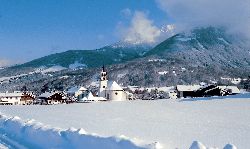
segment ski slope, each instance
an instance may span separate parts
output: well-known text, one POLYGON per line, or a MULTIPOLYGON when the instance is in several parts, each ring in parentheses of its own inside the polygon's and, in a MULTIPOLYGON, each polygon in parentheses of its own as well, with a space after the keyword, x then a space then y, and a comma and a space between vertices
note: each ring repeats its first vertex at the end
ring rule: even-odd
POLYGON ((18 116, 23 120, 32 119, 50 126, 67 130, 72 127, 77 129, 82 128, 91 135, 96 135, 102 137, 119 136, 124 136, 136 144, 150 144, 159 141, 158 148, 169 149, 188 149, 195 140, 200 141, 207 147, 217 147, 221 149, 227 144, 233 144, 240 149, 244 149, 249 148, 250 132, 250 97, 248 93, 243 95, 227 97, 201 98, 177 101, 166 100, 148 101, 107 102, 50 106, 0 106, 0 112, 8 116, 18 116))

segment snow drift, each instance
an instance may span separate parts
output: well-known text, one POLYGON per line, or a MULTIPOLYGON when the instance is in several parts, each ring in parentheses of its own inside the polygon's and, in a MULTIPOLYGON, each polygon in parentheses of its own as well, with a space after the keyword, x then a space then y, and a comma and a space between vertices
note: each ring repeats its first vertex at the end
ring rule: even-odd
MULTIPOLYGON (((198 141, 194 141, 189 149, 219 149, 216 147, 206 147, 205 145, 198 141)), ((237 149, 234 145, 230 144, 228 144, 222 149, 237 149)))
MULTIPOLYGON (((41 123, 36 122, 33 120, 29 120, 25 122, 18 117, 12 117, 8 118, 8 117, 4 115, 0 115, 0 140, 3 139, 8 143, 15 148, 20 148, 24 149, 29 148, 39 148, 44 149, 42 148, 65 149, 71 148, 78 149, 82 148, 95 149, 101 149, 99 148, 106 149, 159 149, 164 148, 157 142, 151 144, 143 145, 137 145, 128 139, 124 137, 107 137, 107 138, 94 135, 87 134, 83 129, 77 129, 71 128, 67 130, 61 130, 57 128, 52 128, 41 123)), ((207 149, 207 147, 200 142, 194 141, 189 149, 207 149)), ((234 145, 228 144, 222 149, 238 149, 234 145)), ((218 149, 216 148, 209 148, 212 149, 218 149)))
MULTIPOLYGON (((73 148, 78 149, 82 148, 95 149, 142 149, 148 148, 149 149, 158 149, 158 144, 156 143, 151 144, 147 145, 137 145, 128 139, 124 137, 106 137, 108 138, 88 134, 82 129, 78 129, 71 128, 67 130, 61 130, 56 128, 52 128, 41 123, 35 122, 34 120, 30 120, 25 122, 18 117, 13 117, 9 118, 3 115, 0 115, 0 136, 6 136, 10 140, 14 140, 9 142, 18 142, 19 146, 23 146, 26 148, 45 148, 64 149, 73 148)), ((15 146, 19 148, 15 143, 11 145, 15 146)))

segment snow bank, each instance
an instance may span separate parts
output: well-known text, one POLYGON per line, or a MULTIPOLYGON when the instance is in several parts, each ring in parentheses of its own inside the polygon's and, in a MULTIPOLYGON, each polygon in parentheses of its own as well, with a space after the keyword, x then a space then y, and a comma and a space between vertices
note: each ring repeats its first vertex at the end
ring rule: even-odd
MULTIPOLYGON (((61 130, 57 128, 52 128, 41 123, 36 122, 33 120, 29 120, 25 122, 18 117, 12 117, 8 118, 8 117, 4 115, 0 115, 0 140, 7 140, 8 145, 23 149, 30 148, 42 148, 65 149, 73 148, 76 149, 84 148, 93 149, 153 149, 163 149, 164 147, 158 142, 146 145, 140 144, 137 141, 137 145, 124 136, 118 137, 99 137, 101 136, 87 134, 85 130, 81 129, 77 129, 71 128, 67 130, 61 130)), ((194 141, 189 149, 219 149, 215 148, 207 147, 198 141, 194 141)), ((234 145, 228 144, 222 149, 238 149, 234 145)), ((1 148, 1 143, 0 147, 1 148)))
POLYGON ((206 149, 206 148, 201 142, 195 141, 194 141, 189 149, 206 149))
POLYGON ((227 144, 223 149, 237 149, 237 147, 231 144, 227 144))
MULTIPOLYGON (((198 141, 194 141, 189 149, 219 149, 216 147, 206 147, 205 145, 198 141)), ((230 144, 228 144, 222 149, 237 149, 234 145, 230 144)))
POLYGON ((99 149, 131 149, 143 149, 147 148, 154 149, 158 149, 159 144, 155 143, 150 145, 142 145, 138 146, 131 141, 124 137, 102 137, 88 134, 82 129, 78 129, 71 128, 67 130, 62 130, 50 127, 34 121, 35 120, 31 120, 24 122, 18 117, 13 117, 9 118, 3 115, 0 115, 0 136, 5 136, 9 138, 13 142, 17 142, 23 146, 27 148, 43 148, 66 149, 72 148, 79 149, 77 148, 99 149))
MULTIPOLYGON (((66 130, 71 127, 78 128, 83 128, 88 132, 95 133, 101 136, 119 136, 123 135, 128 136, 125 140, 129 140, 137 145, 142 145, 153 142, 160 142, 157 146, 162 146, 162 149, 189 149, 193 141, 201 141, 207 147, 216 147, 223 149, 227 143, 236 145, 240 149, 248 149, 250 137, 250 94, 242 94, 234 96, 218 97, 206 98, 202 101, 192 102, 181 102, 177 100, 164 100, 144 101, 140 100, 119 102, 95 102, 91 104, 65 104, 54 106, 41 106, 37 105, 25 106, 0 106, 0 113, 10 116, 18 116, 23 120, 32 119, 54 127, 58 127, 66 130), (143 142, 133 139, 138 138, 143 140, 143 142)), ((0 129, 2 128, 0 124, 0 129)), ((1 145, 1 137, 0 140, 1 145)))

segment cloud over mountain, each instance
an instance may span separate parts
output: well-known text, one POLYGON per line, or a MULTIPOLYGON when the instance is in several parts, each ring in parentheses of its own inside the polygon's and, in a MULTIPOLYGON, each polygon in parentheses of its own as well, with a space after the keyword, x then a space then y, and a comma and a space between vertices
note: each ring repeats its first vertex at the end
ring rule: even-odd
POLYGON ((250 36, 250 0, 156 0, 161 8, 166 12, 169 17, 174 19, 176 25, 180 27, 190 28, 194 27, 205 26, 222 26, 226 27, 232 31, 240 32, 250 36))
POLYGON ((147 15, 143 12, 139 11, 135 11, 133 15, 129 25, 125 27, 126 26, 119 27, 119 30, 121 33, 122 38, 127 42, 138 43, 144 43, 151 44, 156 42, 158 37, 160 37, 161 32, 159 28, 156 26, 154 24, 153 20, 149 19, 147 15))

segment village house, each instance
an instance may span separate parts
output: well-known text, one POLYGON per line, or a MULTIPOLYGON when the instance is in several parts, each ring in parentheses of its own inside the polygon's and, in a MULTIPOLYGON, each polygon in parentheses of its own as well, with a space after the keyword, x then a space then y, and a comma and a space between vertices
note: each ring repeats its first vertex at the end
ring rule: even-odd
POLYGON ((78 100, 85 98, 83 97, 87 97, 89 93, 88 89, 87 89, 84 87, 74 87, 70 88, 67 92, 68 96, 76 98, 77 101, 80 101, 78 100))
POLYGON ((184 98, 189 97, 193 97, 197 96, 194 94, 196 94, 195 92, 202 87, 199 85, 177 85, 176 88, 177 93, 177 97, 180 98, 184 97, 184 98))
POLYGON ((107 72, 105 70, 104 65, 102 68, 100 80, 98 96, 101 97, 105 98, 109 101, 120 101, 129 100, 129 94, 125 91, 124 90, 121 86, 116 83, 118 82, 112 81, 108 81, 107 76, 107 72))
POLYGON ((233 95, 241 93, 237 86, 220 86, 213 84, 209 84, 211 85, 202 85, 204 86, 198 85, 177 85, 176 89, 177 93, 177 96, 180 98, 185 97, 183 98, 190 97, 205 97, 216 96, 220 96, 233 95))
POLYGON ((107 101, 107 99, 103 97, 99 97, 95 96, 90 92, 89 91, 88 96, 85 97, 77 101, 80 103, 85 103, 96 102, 100 102, 107 101))
POLYGON ((32 93, 26 92, 25 92, 16 91, 12 93, 7 92, 5 93, 0 93, 0 105, 28 105, 33 104, 33 102, 35 98, 35 97, 32 93))
POLYGON ((63 93, 59 92, 46 92, 42 94, 37 98, 39 99, 37 99, 39 104, 49 105, 60 104, 66 104, 67 102, 67 98, 63 93))

